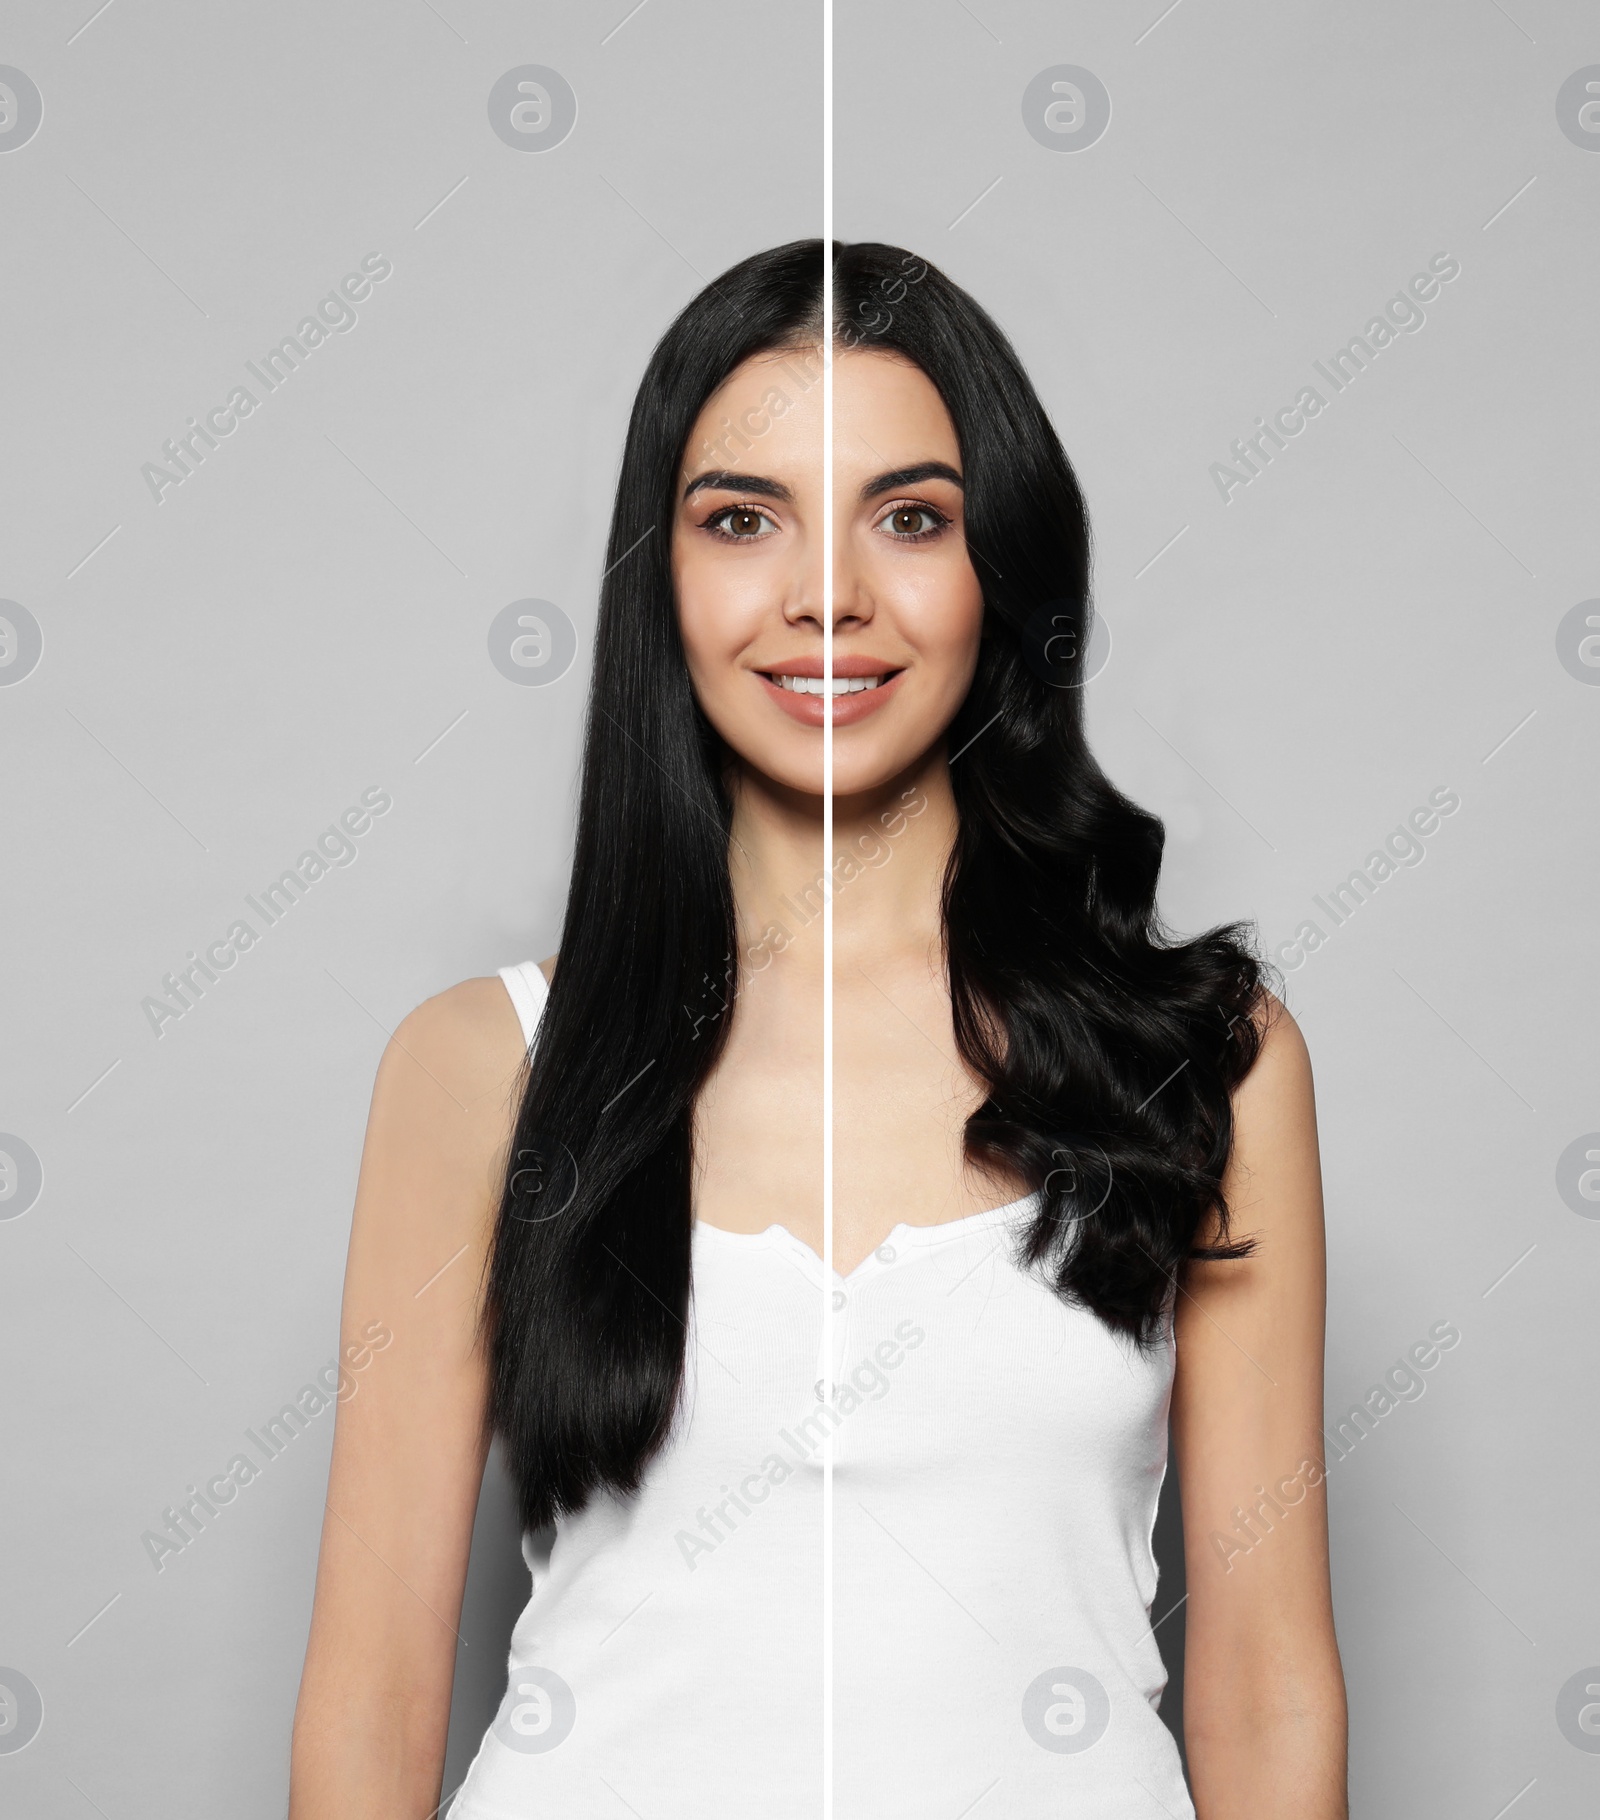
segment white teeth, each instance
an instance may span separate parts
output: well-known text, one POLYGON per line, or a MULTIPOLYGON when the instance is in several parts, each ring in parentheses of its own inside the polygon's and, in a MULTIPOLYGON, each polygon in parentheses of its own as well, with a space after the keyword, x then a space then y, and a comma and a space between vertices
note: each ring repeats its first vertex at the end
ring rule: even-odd
POLYGON ((823 679, 816 677, 796 677, 777 673, 771 679, 779 686, 792 692, 817 695, 828 693, 834 696, 860 692, 879 687, 885 680, 883 676, 847 678, 835 677, 829 687, 823 679))

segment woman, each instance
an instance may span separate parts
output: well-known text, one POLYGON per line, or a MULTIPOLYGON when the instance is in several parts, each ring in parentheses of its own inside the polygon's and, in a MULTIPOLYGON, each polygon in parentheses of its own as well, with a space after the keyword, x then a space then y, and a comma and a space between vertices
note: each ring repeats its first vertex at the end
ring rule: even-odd
POLYGON ((744 261, 687 306, 654 352, 632 413, 602 588, 575 858, 558 959, 459 984, 409 1015, 380 1062, 355 1209, 343 1321, 384 1318, 396 1335, 382 1372, 340 1409, 310 1644, 295 1725, 291 1820, 429 1815, 439 1796, 462 1585, 490 1430, 516 1481, 535 1590, 513 1636, 509 1685, 452 1815, 819 1813, 827 1769, 838 1816, 1047 1815, 1343 1818, 1345 1704, 1331 1617, 1320 1466, 1323 1219, 1306 1047, 1235 926, 1173 941, 1154 912, 1163 830, 1107 782, 1082 734, 1089 531, 1073 472, 1007 340, 971 299, 925 261, 875 243, 834 248, 834 590, 824 623, 820 242, 799 242, 744 261), (1162 1720, 1150 1542, 1171 1410, 1178 1450, 1189 1584, 1184 1716, 1194 1805, 1162 1720), (822 898, 835 897, 832 1270, 822 1263, 822 898), (835 852, 821 857, 824 726, 832 719, 835 852))

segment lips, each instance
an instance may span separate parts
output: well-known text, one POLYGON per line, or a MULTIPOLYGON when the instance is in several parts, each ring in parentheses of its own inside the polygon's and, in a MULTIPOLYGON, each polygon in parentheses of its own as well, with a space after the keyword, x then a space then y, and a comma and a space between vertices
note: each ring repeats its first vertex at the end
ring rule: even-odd
POLYGON ((905 671, 867 657, 841 657, 836 660, 831 684, 823 679, 821 658, 786 659, 781 668, 753 673, 771 701, 799 724, 816 728, 831 724, 835 729, 856 724, 882 709, 894 694, 905 671))

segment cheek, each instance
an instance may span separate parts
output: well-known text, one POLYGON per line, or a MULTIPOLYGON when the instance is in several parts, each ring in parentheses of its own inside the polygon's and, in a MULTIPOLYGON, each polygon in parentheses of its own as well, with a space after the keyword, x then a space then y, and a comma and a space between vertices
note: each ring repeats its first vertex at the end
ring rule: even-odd
POLYGON ((907 635, 916 648, 930 680, 940 684, 940 693, 964 693, 976 666, 983 618, 983 604, 980 583, 965 555, 953 555, 950 563, 931 564, 906 580, 898 591, 900 616, 907 635))
POLYGON ((738 657, 760 630, 768 590, 762 586, 754 563, 719 561, 720 549, 674 545, 673 574, 680 632, 691 673, 702 696, 715 691, 724 680, 731 680, 738 657))

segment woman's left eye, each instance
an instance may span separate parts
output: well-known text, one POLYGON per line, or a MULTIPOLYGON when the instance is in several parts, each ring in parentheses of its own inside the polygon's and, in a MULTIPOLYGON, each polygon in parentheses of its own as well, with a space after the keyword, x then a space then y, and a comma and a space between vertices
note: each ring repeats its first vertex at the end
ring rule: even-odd
POLYGON ((919 541, 937 534, 951 521, 933 508, 923 505, 907 505, 893 508, 880 523, 880 528, 885 530, 898 541, 919 541))

